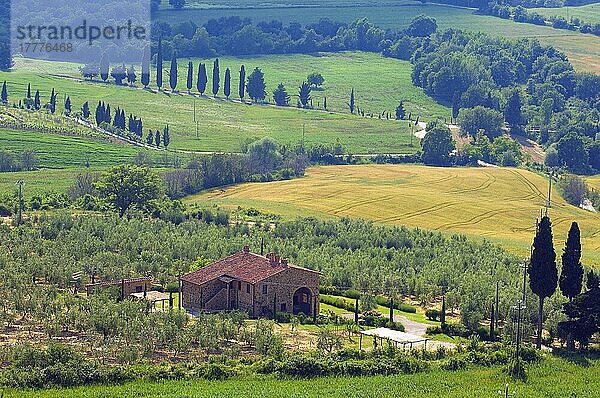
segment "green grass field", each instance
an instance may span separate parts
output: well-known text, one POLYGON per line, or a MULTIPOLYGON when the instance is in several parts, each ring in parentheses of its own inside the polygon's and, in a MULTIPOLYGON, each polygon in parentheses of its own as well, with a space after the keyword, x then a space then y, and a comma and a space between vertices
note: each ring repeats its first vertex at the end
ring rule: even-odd
MULTIPOLYGON (((198 24, 202 24, 210 19, 234 15, 250 18, 255 22, 277 19, 285 22, 298 21, 304 24, 316 22, 321 18, 327 17, 333 20, 344 22, 350 22, 358 18, 368 17, 371 21, 385 28, 403 28, 417 15, 424 14, 436 18, 440 29, 455 28, 481 32, 508 38, 535 38, 544 44, 553 46, 566 53, 577 69, 600 73, 600 37, 546 27, 519 23, 490 16, 476 15, 475 10, 435 4, 425 4, 402 1, 361 3, 357 6, 348 4, 347 0, 335 0, 325 5, 315 7, 293 8, 288 3, 276 5, 270 4, 269 8, 248 8, 249 1, 237 6, 228 1, 204 2, 206 9, 164 10, 158 11, 155 18, 173 23, 192 20, 198 24)), ((309 1, 301 0, 290 4, 297 6, 314 4, 309 1)))
POLYGON ((344 378, 321 378, 306 380, 280 380, 270 377, 242 377, 224 381, 207 381, 201 380, 187 381, 139 382, 116 386, 99 386, 69 389, 34 391, 5 391, 5 398, 21 397, 58 398, 82 397, 87 398, 118 398, 149 397, 198 398, 221 397, 244 398, 248 397, 297 398, 323 397, 340 398, 390 398, 402 397, 437 398, 498 397, 498 391, 503 390, 505 383, 509 383, 509 391, 517 393, 516 397, 571 397, 594 398, 600 390, 600 360, 582 358, 575 361, 551 357, 539 363, 528 366, 528 379, 526 383, 510 381, 499 366, 489 368, 475 367, 462 371, 452 372, 439 370, 411 375, 344 378))
POLYGON ((569 21, 572 18, 577 18, 586 23, 593 24, 600 23, 600 3, 595 3, 582 6, 568 6, 557 8, 534 8, 531 10, 548 17, 561 16, 569 21))
MULTIPOLYGON (((336 112, 348 113, 348 103, 351 89, 355 87, 356 105, 367 112, 372 112, 376 115, 387 110, 392 115, 400 100, 404 100, 406 112, 426 119, 450 116, 450 110, 436 102, 425 94, 423 90, 413 85, 411 79, 412 67, 397 60, 368 53, 356 52, 348 53, 324 53, 313 55, 289 55, 261 56, 246 58, 237 58, 227 57, 219 59, 221 72, 228 68, 232 70, 232 92, 237 93, 240 65, 245 65, 248 74, 255 67, 260 67, 265 75, 268 99, 272 102, 272 92, 279 83, 283 83, 291 97, 290 105, 297 105, 299 86, 311 72, 321 73, 325 79, 325 83, 320 90, 314 90, 311 94, 314 108, 322 108, 324 97, 327 97, 327 108, 336 112)), ((187 74, 187 59, 180 59, 179 64, 178 88, 185 91, 187 74)), ((194 69, 201 62, 207 63, 207 73, 211 77, 213 60, 200 60, 194 59, 194 69)))
MULTIPOLYGON (((508 168, 440 168, 410 165, 363 165, 349 166, 316 167, 309 169, 305 178, 269 183, 252 183, 216 190, 188 198, 187 203, 198 202, 232 208, 255 208, 263 212, 280 214, 287 218, 311 215, 322 217, 348 217, 369 219, 377 222, 464 234, 476 238, 486 238, 520 255, 527 256, 534 234, 534 223, 546 201, 547 181, 544 177, 525 170, 508 168)), ((571 222, 577 221, 582 231, 583 261, 587 264, 600 265, 600 215, 588 212, 568 204, 554 190, 550 212, 553 223, 555 247, 559 256, 571 222)))
POLYGON ((38 160, 38 167, 48 169, 80 168, 88 167, 99 167, 131 162, 135 155, 140 152, 140 148, 125 144, 117 144, 106 141, 96 140, 73 136, 35 132, 0 129, 0 148, 6 149, 14 153, 19 153, 27 149, 35 150, 38 160))
POLYGON ((25 198, 37 194, 41 194, 49 192, 55 192, 64 193, 71 187, 77 175, 82 172, 86 171, 95 172, 103 169, 80 169, 41 170, 22 172, 6 172, 0 173, 0 194, 16 192, 16 180, 25 180, 23 188, 25 198))
MULTIPOLYGON (((59 98, 70 95, 74 109, 79 109, 84 101, 89 101, 93 109, 99 100, 110 102, 112 108, 118 106, 143 118, 145 129, 161 129, 168 123, 172 129, 172 149, 202 151, 239 151, 241 144, 249 140, 270 137, 282 143, 295 144, 301 141, 303 136, 307 144, 341 144, 353 153, 413 153, 418 145, 410 146, 411 136, 409 123, 359 117, 344 113, 335 113, 235 103, 221 98, 198 98, 188 95, 184 84, 180 93, 156 92, 104 84, 81 82, 55 75, 77 76, 77 65, 19 59, 14 72, 0 73, 0 80, 7 80, 10 100, 15 101, 25 96, 27 83, 32 82, 33 90, 40 89, 43 101, 47 101, 52 87, 57 90, 59 98), (195 107, 199 122, 199 135, 197 139, 193 117, 195 107)), ((313 71, 323 71, 330 86, 326 91, 334 106, 341 106, 342 98, 349 95, 349 90, 340 91, 345 87, 355 86, 358 105, 367 109, 389 106, 392 112, 397 102, 404 98, 415 103, 407 107, 425 116, 441 115, 445 109, 425 96, 420 89, 413 87, 410 81, 410 63, 402 61, 387 59, 375 54, 346 53, 316 57, 290 56, 244 59, 247 69, 257 65, 274 72, 277 64, 280 69, 293 71, 287 79, 291 82, 304 78, 313 71), (344 77, 341 72, 342 67, 351 71, 349 77, 344 77), (369 70, 368 76, 364 77, 364 70, 369 70), (380 95, 382 89, 390 94, 380 95), (336 61, 340 63, 339 70, 335 66, 336 61)), ((280 71, 266 78, 271 82, 286 78, 280 71)), ((179 73, 185 75, 186 67, 184 61, 179 73)), ((237 70, 231 86, 237 87, 237 70)), ((277 83, 271 83, 267 90, 271 93, 277 83)), ((223 60, 233 66, 241 61, 223 60)))

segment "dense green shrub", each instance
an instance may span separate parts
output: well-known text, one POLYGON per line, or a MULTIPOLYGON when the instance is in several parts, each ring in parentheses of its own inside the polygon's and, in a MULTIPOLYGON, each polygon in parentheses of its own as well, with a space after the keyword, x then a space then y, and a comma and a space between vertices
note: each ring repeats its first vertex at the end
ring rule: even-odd
POLYGON ((461 324, 447 323, 443 323, 441 327, 443 333, 449 336, 464 337, 469 337, 471 334, 466 327, 461 324))
POLYGON ((399 322, 394 322, 388 321, 387 323, 386 321, 385 327, 393 330, 405 332, 405 328, 403 324, 399 322))
POLYGON ((275 319, 277 322, 282 323, 289 323, 291 320, 292 314, 291 314, 287 312, 276 312, 275 319))
POLYGON ((328 373, 328 369, 326 365, 317 358, 305 355, 295 355, 282 362, 278 368, 279 375, 300 378, 309 378, 322 376, 326 376, 328 373))
POLYGON ((467 368, 467 362, 465 359, 457 357, 452 357, 454 358, 450 358, 444 362, 440 365, 441 369, 450 371, 454 371, 463 370, 467 368))
POLYGON ((383 327, 384 326, 388 323, 388 319, 380 316, 367 315, 363 317, 363 322, 365 326, 379 327, 383 327))
MULTIPOLYGON (((401 310, 399 311, 410 313, 416 313, 416 307, 406 304, 397 300, 394 300, 393 305, 394 303, 394 309, 401 310)), ((389 308, 391 303, 390 299, 384 296, 380 295, 376 297, 377 304, 389 308)))
POLYGON ((442 330, 441 326, 428 326, 426 330, 426 334, 428 335, 443 334, 443 330, 442 330))
POLYGON ((433 321, 437 321, 441 314, 441 311, 440 311, 436 309, 428 309, 427 311, 426 309, 425 315, 429 320, 433 321))
POLYGON ((321 303, 322 303, 333 306, 337 308, 343 309, 350 312, 354 312, 355 311, 355 307, 354 303, 352 303, 345 299, 340 297, 335 297, 321 296, 320 299, 321 303))

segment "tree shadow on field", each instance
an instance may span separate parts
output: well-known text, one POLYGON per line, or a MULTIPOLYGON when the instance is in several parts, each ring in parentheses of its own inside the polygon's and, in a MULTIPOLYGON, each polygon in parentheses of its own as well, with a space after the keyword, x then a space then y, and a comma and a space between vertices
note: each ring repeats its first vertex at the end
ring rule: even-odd
POLYGON ((596 349, 589 350, 571 351, 562 348, 553 350, 553 355, 569 362, 576 365, 583 367, 589 367, 592 360, 600 360, 600 351, 596 349))

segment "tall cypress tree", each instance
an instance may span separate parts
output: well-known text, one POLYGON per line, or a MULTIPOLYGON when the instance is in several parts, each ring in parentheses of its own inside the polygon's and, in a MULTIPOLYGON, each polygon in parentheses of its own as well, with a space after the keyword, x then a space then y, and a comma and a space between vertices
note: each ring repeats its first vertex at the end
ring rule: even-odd
POLYGON ((96 123, 98 126, 104 121, 104 117, 105 111, 103 103, 99 101, 99 102, 96 109, 95 115, 96 123))
POLYGON ((34 109, 39 110, 41 107, 41 103, 39 90, 36 90, 35 96, 34 99, 34 109))
POLYGON ((510 92, 507 98, 507 102, 504 111, 504 117, 506 122, 512 127, 517 126, 522 124, 523 120, 522 111, 521 112, 522 102, 520 94, 517 88, 510 91, 510 92))
POLYGON ((110 124, 112 119, 111 116, 111 111, 110 104, 107 104, 105 109, 104 120, 107 124, 110 124))
POLYGON ((31 98, 31 83, 28 83, 27 94, 27 98, 31 98))
POLYGON ((309 83, 305 81, 306 82, 303 82, 299 88, 299 95, 298 93, 300 104, 301 104, 303 108, 307 108, 309 103, 311 100, 311 87, 309 83))
POLYGON ((155 134, 155 139, 154 143, 158 149, 159 146, 160 147, 161 140, 161 136, 160 131, 157 130, 155 134))
POLYGON ((220 77, 219 64, 219 60, 218 58, 214 60, 213 68, 212 81, 212 92, 215 97, 218 94, 220 85, 220 77))
POLYGON ((3 83, 1 95, 1 100, 4 105, 7 105, 8 103, 8 99, 7 84, 5 80, 3 83))
POLYGON ((225 95, 227 99, 229 99, 231 92, 231 75, 230 70, 228 67, 225 72, 224 85, 224 95, 225 95))
POLYGON ((558 279, 558 273, 556 263, 556 254, 553 245, 552 229, 551 222, 548 216, 544 216, 541 220, 533 244, 533 252, 531 258, 531 263, 528 269, 530 287, 533 293, 539 297, 539 304, 537 336, 536 347, 541 350, 542 327, 543 319, 543 305, 545 298, 552 296, 557 287, 558 279))
POLYGON ((401 100, 398 106, 395 111, 395 116, 396 120, 403 120, 405 117, 406 113, 403 102, 401 100))
POLYGON ((175 55, 173 55, 171 60, 171 64, 169 72, 169 81, 171 90, 174 92, 177 86, 178 71, 177 70, 177 59, 175 55))
POLYGON ((354 89, 352 88, 350 96, 349 107, 351 113, 354 114, 355 108, 355 98, 354 89))
POLYGON ((204 63, 200 63, 198 71, 197 84, 197 89, 200 94, 203 95, 206 90, 207 82, 207 76, 206 67, 204 63))
POLYGON ((169 127, 168 125, 164 128, 163 133, 163 135, 162 140, 164 148, 167 149, 170 143, 170 138, 169 127))
POLYGON ((150 130, 147 136, 146 141, 147 145, 152 146, 154 141, 154 133, 150 130))
POLYGON ((50 98, 49 106, 51 113, 55 113, 56 107, 56 95, 55 90, 53 87, 52 90, 50 98))
POLYGON ((193 64, 190 60, 188 63, 187 78, 187 84, 186 86, 187 88, 189 94, 193 86, 193 64))
POLYGON ((132 85, 134 84, 137 79, 137 75, 135 71, 134 65, 132 64, 127 70, 127 79, 129 84, 132 85))
POLYGON ((459 115, 460 109, 460 96, 457 91, 454 95, 452 103, 452 117, 453 119, 457 119, 459 115))
POLYGON ((239 81, 238 94, 241 101, 243 101, 245 94, 246 74, 244 65, 242 65, 240 69, 239 77, 239 81))
MULTIPOLYGON (((581 294, 584 270, 580 261, 581 257, 581 252, 580 231, 577 223, 573 222, 569 231, 568 236, 562 256, 562 265, 559 283, 560 289, 564 296, 568 298, 571 303, 574 297, 581 294)), ((567 337, 567 347, 574 350, 574 345, 572 333, 569 333, 567 337)))
POLYGON ((145 89, 146 88, 147 88, 150 82, 150 50, 148 46, 145 47, 143 54, 142 59, 141 82, 145 89))
POLYGON ((71 101, 69 96, 67 96, 67 97, 64 104, 65 112, 68 116, 71 112, 71 101))
POLYGON ((160 91, 162 86, 163 82, 163 69, 162 48, 162 44, 161 39, 159 39, 157 53, 157 86, 160 91))
POLYGON ((106 82, 108 78, 109 74, 110 63, 107 52, 104 52, 101 58, 99 67, 100 71, 100 75, 103 81, 106 82))
POLYGON ((560 289, 564 296, 569 298, 570 302, 576 296, 581 293, 584 270, 580 260, 581 258, 581 252, 580 231, 577 222, 573 222, 569 231, 568 236, 562 256, 562 265, 559 283, 560 289))
POLYGON ((83 104, 82 109, 82 115, 84 119, 88 119, 90 115, 89 103, 87 101, 83 104))

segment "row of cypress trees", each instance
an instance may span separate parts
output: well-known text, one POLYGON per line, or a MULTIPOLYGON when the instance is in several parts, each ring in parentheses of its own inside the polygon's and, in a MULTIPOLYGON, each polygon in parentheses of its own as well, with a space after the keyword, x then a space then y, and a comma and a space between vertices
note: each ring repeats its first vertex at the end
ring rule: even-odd
MULTIPOLYGON (((565 306, 566 313, 570 318, 575 314, 580 313, 586 309, 575 310, 569 311, 569 305, 582 294, 584 270, 581 261, 582 248, 580 238, 580 230, 576 221, 572 223, 561 259, 562 263, 561 273, 559 278, 556 260, 556 254, 553 246, 552 225, 550 219, 546 214, 540 221, 534 240, 530 264, 528 268, 530 290, 539 298, 537 334, 536 345, 540 350, 542 341, 543 308, 545 299, 551 297, 559 286, 562 294, 569 299, 569 303, 565 306)), ((567 344, 569 348, 574 348, 572 337, 576 328, 571 327, 576 323, 571 319, 567 322, 563 322, 563 329, 567 329, 567 344)), ((588 288, 592 290, 598 288, 595 275, 591 271, 588 275, 588 288)))

